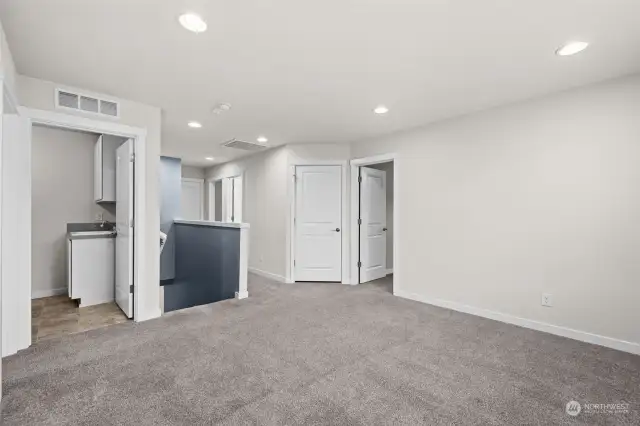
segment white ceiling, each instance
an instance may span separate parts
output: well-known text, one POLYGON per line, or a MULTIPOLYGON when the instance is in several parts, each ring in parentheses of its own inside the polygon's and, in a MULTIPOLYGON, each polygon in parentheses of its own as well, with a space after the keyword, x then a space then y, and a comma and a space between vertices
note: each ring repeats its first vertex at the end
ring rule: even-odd
POLYGON ((288 143, 337 143, 361 140, 485 108, 622 75, 640 71, 640 0, 325 0, 190 0, 1 0, 0 16, 20 73, 154 105, 163 108, 162 154, 182 157, 186 163, 206 165, 205 156, 229 159, 244 153, 218 146, 230 138, 253 140, 264 133, 273 145, 288 143), (208 23, 208 32, 196 34, 184 30, 177 22, 178 15, 186 11, 198 12, 208 23), (591 42, 589 50, 572 57, 557 57, 553 51, 563 43, 575 39, 591 42), (209 113, 218 102, 232 103, 232 111, 218 116, 209 113), (371 110, 380 103, 391 108, 388 116, 376 116, 371 110), (189 129, 188 120, 202 121, 203 129, 189 129))

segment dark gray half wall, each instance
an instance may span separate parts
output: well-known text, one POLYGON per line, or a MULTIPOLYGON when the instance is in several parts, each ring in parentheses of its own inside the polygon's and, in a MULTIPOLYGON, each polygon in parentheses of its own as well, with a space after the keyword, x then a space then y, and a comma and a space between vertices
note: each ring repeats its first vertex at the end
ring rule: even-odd
POLYGON ((160 230, 165 233, 168 237, 160 258, 160 280, 163 281, 175 279, 175 239, 174 220, 178 218, 180 211, 181 183, 181 160, 178 158, 166 157, 160 157, 160 198, 161 202, 160 211, 160 230))
POLYGON ((175 239, 175 279, 172 284, 164 285, 164 308, 165 312, 211 303, 222 300, 234 298, 239 285, 240 251, 240 229, 234 228, 204 226, 181 224, 174 224, 173 228, 175 239))

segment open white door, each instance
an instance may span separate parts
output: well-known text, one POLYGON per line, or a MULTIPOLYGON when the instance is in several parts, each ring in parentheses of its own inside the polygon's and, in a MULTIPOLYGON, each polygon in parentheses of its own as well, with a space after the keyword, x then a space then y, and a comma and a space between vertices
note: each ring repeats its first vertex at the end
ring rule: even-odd
POLYGON ((130 139, 117 148, 116 157, 116 229, 117 233, 116 240, 116 279, 115 292, 116 302, 129 319, 133 317, 133 264, 134 242, 133 226, 134 222, 134 141, 130 139))
POLYGON ((361 180, 360 187, 360 264, 360 284, 386 276, 386 233, 387 229, 386 214, 386 172, 361 166, 360 171, 361 180))
POLYGON ((295 238, 294 277, 295 281, 325 281, 340 282, 342 278, 342 237, 341 233, 342 221, 341 166, 297 166, 296 171, 295 217, 295 238))

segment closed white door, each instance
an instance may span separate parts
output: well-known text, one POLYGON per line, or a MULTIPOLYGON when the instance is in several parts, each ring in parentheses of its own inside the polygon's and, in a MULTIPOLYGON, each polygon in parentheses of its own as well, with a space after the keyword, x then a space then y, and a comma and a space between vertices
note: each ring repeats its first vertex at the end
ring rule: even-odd
POLYGON ((203 180, 199 179, 188 179, 182 179, 181 196, 181 218, 187 220, 203 220, 203 186, 203 180))
POLYGON ((360 284, 386 276, 386 241, 387 237, 386 198, 386 172, 361 166, 360 201, 360 217, 361 221, 360 228, 360 284))
POLYGON ((342 278, 342 223, 341 166, 297 166, 296 171, 295 217, 295 256, 294 277, 295 281, 329 281, 340 282, 342 278))
POLYGON ((133 317, 133 273, 134 213, 134 165, 133 161, 134 147, 134 141, 130 139, 116 149, 116 229, 117 233, 116 240, 116 271, 115 296, 116 302, 129 319, 133 317))

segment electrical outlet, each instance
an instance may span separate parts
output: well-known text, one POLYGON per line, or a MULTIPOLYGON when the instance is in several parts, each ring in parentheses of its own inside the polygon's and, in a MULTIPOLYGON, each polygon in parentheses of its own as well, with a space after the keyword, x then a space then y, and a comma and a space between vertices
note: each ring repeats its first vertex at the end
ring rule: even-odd
POLYGON ((542 306, 548 307, 552 307, 553 306, 552 301, 552 295, 548 293, 543 293, 541 298, 541 302, 542 306))

